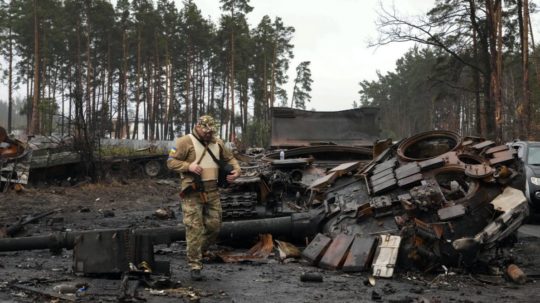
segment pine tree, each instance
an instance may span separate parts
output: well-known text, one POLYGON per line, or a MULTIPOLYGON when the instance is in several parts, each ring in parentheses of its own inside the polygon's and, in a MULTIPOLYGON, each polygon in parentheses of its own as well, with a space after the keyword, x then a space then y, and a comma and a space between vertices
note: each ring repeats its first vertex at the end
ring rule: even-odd
POLYGON ((296 69, 296 77, 294 81, 293 93, 291 100, 291 107, 294 108, 304 109, 305 111, 307 101, 308 103, 311 99, 310 91, 311 92, 311 85, 313 81, 311 78, 310 61, 304 61, 299 64, 296 69))

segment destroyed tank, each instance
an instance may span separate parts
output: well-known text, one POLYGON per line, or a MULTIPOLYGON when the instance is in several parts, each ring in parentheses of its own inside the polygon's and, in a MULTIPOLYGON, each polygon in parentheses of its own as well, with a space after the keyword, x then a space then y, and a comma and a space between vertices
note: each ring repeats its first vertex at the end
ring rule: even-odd
POLYGON ((236 154, 242 164, 243 174, 230 188, 222 191, 221 198, 224 220, 248 219, 281 216, 309 209, 309 187, 313 181, 325 175, 327 171, 340 164, 356 160, 367 162, 372 159, 372 146, 380 132, 378 125, 379 109, 374 107, 365 107, 349 110, 330 112, 320 112, 279 107, 271 109, 271 119, 272 131, 269 149, 252 149, 245 154, 236 154), (285 159, 279 158, 282 153, 285 159))
POLYGON ((393 145, 377 156, 366 166, 358 166, 353 176, 336 171, 331 172, 325 177, 326 183, 315 181, 312 187, 314 199, 321 200, 326 215, 321 232, 304 251, 304 257, 321 267, 349 271, 372 270, 374 276, 391 277, 396 266, 426 270, 441 268, 442 265, 470 267, 480 261, 494 261, 487 256, 498 247, 504 246, 528 215, 529 211, 526 199, 522 192, 523 181, 520 163, 516 158, 514 150, 505 145, 498 145, 492 141, 474 137, 462 137, 452 131, 430 131, 413 136, 393 145))

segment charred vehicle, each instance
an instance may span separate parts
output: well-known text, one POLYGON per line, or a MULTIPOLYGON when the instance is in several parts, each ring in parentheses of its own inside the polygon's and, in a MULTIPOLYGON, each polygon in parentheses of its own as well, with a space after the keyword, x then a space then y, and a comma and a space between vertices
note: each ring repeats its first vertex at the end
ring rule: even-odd
POLYGON ((269 151, 257 149, 255 154, 248 151, 248 155, 237 155, 243 166, 243 176, 237 179, 231 187, 222 191, 221 200, 225 219, 255 218, 280 216, 309 209, 309 188, 313 181, 326 175, 329 170, 341 164, 352 161, 362 161, 366 163, 372 159, 372 145, 379 135, 378 119, 379 109, 374 107, 365 107, 350 110, 331 112, 319 112, 285 108, 272 108, 271 115, 272 130, 269 151))
POLYGON ((0 192, 8 189, 10 184, 21 185, 28 184, 28 180, 30 168, 30 161, 32 157, 32 152, 28 145, 14 138, 10 138, 4 128, 0 126, 0 192))
POLYGON ((319 234, 304 251, 304 256, 320 267, 353 271, 371 270, 374 276, 391 277, 396 266, 411 267, 427 270, 448 266, 474 266, 481 260, 485 263, 498 262, 498 258, 485 257, 507 242, 529 214, 527 201, 521 190, 523 183, 519 162, 513 149, 482 138, 462 137, 451 131, 432 131, 413 136, 391 146, 353 176, 338 177, 336 172, 330 173, 326 178, 335 180, 330 187, 312 189, 321 196, 326 214, 322 228, 323 233, 319 234))

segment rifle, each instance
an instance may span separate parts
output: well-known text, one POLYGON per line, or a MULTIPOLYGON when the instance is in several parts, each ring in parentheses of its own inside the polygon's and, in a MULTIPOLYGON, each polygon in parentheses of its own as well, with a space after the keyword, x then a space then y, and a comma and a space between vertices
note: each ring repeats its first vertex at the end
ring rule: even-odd
MULTIPOLYGON (((207 194, 205 190, 204 181, 203 183, 201 175, 193 173, 194 178, 190 188, 191 188, 192 191, 197 192, 198 192, 202 202, 205 203, 208 201, 207 194)), ((198 166, 204 157, 208 148, 205 144, 205 148, 201 157, 197 162, 198 166)))
POLYGON ((221 151, 221 146, 219 146, 220 152, 220 159, 219 159, 215 156, 211 150, 208 150, 209 153, 213 160, 218 166, 219 167, 218 174, 218 187, 225 188, 229 187, 229 183, 226 178, 228 175, 232 173, 233 169, 232 165, 229 164, 225 161, 221 159, 222 149, 221 151))

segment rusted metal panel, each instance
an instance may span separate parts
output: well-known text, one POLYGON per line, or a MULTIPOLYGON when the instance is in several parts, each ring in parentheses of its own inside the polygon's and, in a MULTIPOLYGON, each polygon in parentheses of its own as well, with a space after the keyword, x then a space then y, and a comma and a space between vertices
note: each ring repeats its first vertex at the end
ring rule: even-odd
POLYGON ((371 181, 371 183, 372 187, 376 187, 382 184, 391 180, 393 180, 395 181, 396 179, 393 174, 389 174, 384 177, 371 181))
POLYGON ((492 154, 493 158, 494 159, 490 159, 490 164, 493 165, 501 163, 503 163, 514 160, 514 152, 510 150, 508 150, 504 151, 495 153, 492 154))
POLYGON ((379 194, 389 190, 391 190, 397 187, 397 180, 394 178, 390 179, 385 182, 373 187, 373 193, 375 194, 379 194))
POLYGON ((401 187, 405 187, 417 185, 423 180, 423 178, 422 174, 418 173, 413 175, 412 175, 398 180, 398 186, 401 187))
POLYGON ((492 154, 498 152, 509 150, 509 147, 506 145, 500 145, 487 149, 489 150, 486 150, 485 154, 490 155, 488 154, 492 154))
POLYGON ((316 236, 302 252, 302 257, 307 260, 316 265, 320 260, 328 248, 333 239, 320 233, 316 235, 316 236))
POLYGON ((372 275, 375 277, 383 277, 388 278, 392 277, 397 260, 401 238, 400 236, 393 236, 388 234, 386 235, 381 235, 380 238, 379 244, 376 250, 375 255, 372 266, 372 275))
POLYGON ((373 171, 373 174, 378 174, 378 173, 387 169, 396 167, 397 162, 397 158, 394 157, 377 165, 373 171))
POLYGON ((426 132, 414 135, 400 142, 396 150, 396 152, 400 160, 408 162, 427 160, 444 154, 448 152, 453 151, 460 146, 462 139, 456 132, 444 130, 433 130, 435 131, 426 132))
POLYGON ((341 164, 337 166, 329 171, 330 173, 335 172, 336 172, 338 177, 346 174, 358 168, 360 164, 361 163, 357 161, 355 162, 350 162, 341 164))
POLYGON ((341 268, 347 256, 347 253, 354 239, 351 235, 340 234, 335 237, 330 245, 326 251, 319 264, 320 268, 331 269, 337 269, 341 268))
POLYGON ((272 234, 263 234, 259 236, 259 241, 252 247, 251 247, 247 253, 239 253, 227 252, 219 253, 218 256, 226 263, 233 263, 245 261, 252 261, 263 260, 267 258, 272 252, 274 248, 273 239, 272 234))
POLYGON ((323 112, 309 111, 280 107, 271 109, 271 118, 272 134, 270 143, 272 147, 290 147, 309 146, 315 143, 320 143, 344 145, 356 145, 371 146, 374 141, 379 137, 380 130, 378 126, 379 114, 379 109, 375 107, 366 107, 348 110, 331 112, 323 112))
POLYGON ((421 171, 424 171, 433 169, 438 168, 444 166, 445 162, 441 157, 438 157, 436 158, 431 159, 427 160, 418 162, 419 168, 420 166, 421 171))
POLYGON ((375 163, 379 163, 381 162, 387 157, 391 150, 387 147, 391 146, 391 139, 389 143, 388 140, 386 141, 381 142, 383 143, 375 143, 374 147, 373 148, 373 153, 375 157, 374 160, 375 163), (383 149, 380 153, 376 150, 379 148, 383 148, 384 146, 384 151, 383 149))
POLYGON ((479 150, 483 149, 487 147, 491 147, 491 146, 495 145, 495 142, 490 140, 487 140, 476 144, 471 147, 474 149, 479 150))
POLYGON ((372 215, 373 214, 373 210, 371 207, 369 202, 366 202, 364 203, 358 207, 356 214, 357 220, 360 220, 372 215))
POLYGON ((475 178, 483 178, 491 175, 496 171, 492 167, 485 164, 477 164, 475 165, 466 165, 465 168, 465 174, 468 176, 475 178))
POLYGON ((348 253, 342 269, 346 272, 354 272, 365 271, 369 269, 372 262, 378 238, 376 237, 363 237, 356 235, 348 253))
POLYGON ((439 209, 437 212, 439 219, 443 221, 457 218, 462 216, 466 214, 466 208, 462 204, 459 204, 448 207, 439 209))
POLYGON ((337 177, 335 172, 334 172, 327 175, 316 180, 311 184, 309 188, 311 189, 315 189, 324 187, 328 185, 334 181, 336 177, 337 177))
POLYGON ((373 184, 377 183, 377 181, 382 179, 383 178, 390 176, 394 177, 394 172, 392 168, 389 168, 389 169, 382 171, 379 173, 370 177, 370 181, 372 185, 373 184))
POLYGON ((462 146, 463 146, 465 147, 470 145, 474 143, 474 141, 472 140, 464 140, 462 144, 462 146))
POLYGON ((312 158, 295 158, 291 159, 286 159, 282 160, 278 159, 273 160, 270 162, 273 167, 280 168, 289 168, 300 167, 304 167, 312 163, 314 159, 312 158))
POLYGON ((396 178, 398 179, 402 179, 409 176, 419 173, 420 173, 420 168, 417 163, 418 162, 412 162, 402 166, 395 170, 396 178))
POLYGON ((441 156, 441 160, 442 158, 445 162, 445 165, 461 165, 462 163, 458 156, 457 156, 456 152, 449 152, 441 156))

